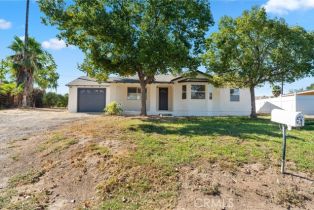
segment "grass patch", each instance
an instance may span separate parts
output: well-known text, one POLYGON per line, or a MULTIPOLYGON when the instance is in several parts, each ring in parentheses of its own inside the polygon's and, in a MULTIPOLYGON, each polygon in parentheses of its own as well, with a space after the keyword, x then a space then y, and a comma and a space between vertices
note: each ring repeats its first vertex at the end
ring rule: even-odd
POLYGON ((24 185, 31 184, 38 182, 41 176, 43 176, 45 172, 42 170, 31 170, 24 173, 15 175, 9 179, 9 183, 8 181, 9 187, 15 187, 24 185))
POLYGON ((104 146, 97 144, 91 144, 90 146, 89 144, 89 148, 94 154, 99 155, 105 156, 110 154, 110 152, 108 148, 104 146))
POLYGON ((68 137, 61 134, 53 134, 51 138, 46 141, 42 143, 38 146, 38 151, 41 152, 45 151, 49 154, 56 152, 59 152, 68 148, 72 145, 79 143, 77 139, 68 137))
POLYGON ((9 190, 5 190, 1 192, 0 193, 0 209, 4 209, 5 207, 9 206, 10 203, 12 198, 17 195, 18 192, 16 190, 12 189, 7 189, 9 190))
MULTIPOLYGON (((212 161, 227 161, 236 165, 259 162, 266 164, 271 164, 274 160, 279 162, 281 150, 281 131, 277 124, 271 123, 268 118, 261 118, 253 120, 245 117, 201 117, 197 118, 170 118, 135 120, 130 120, 124 123, 129 131, 130 138, 137 139, 138 147, 138 152, 135 156, 138 163, 147 164, 153 162, 163 166, 172 167, 179 164, 186 164, 201 158, 209 159, 212 161)), ((314 171, 314 120, 307 120, 304 129, 288 131, 287 156, 288 161, 295 162, 298 169, 308 171, 314 171)))
POLYGON ((47 195, 47 191, 43 191, 43 192, 34 193, 22 198, 17 199, 13 199, 12 200, 13 196, 18 196, 16 193, 18 192, 13 192, 14 194, 6 202, 2 207, 2 208, 10 210, 18 210, 45 209, 47 208, 47 206, 49 199, 47 195))
MULTIPOLYGON (((281 152, 281 131, 277 124, 271 123, 267 117, 252 119, 244 117, 194 117, 190 118, 116 118, 104 119, 104 125, 110 121, 111 125, 120 124, 113 129, 119 134, 119 140, 129 142, 137 146, 126 156, 117 158, 104 168, 111 176, 97 186, 98 195, 104 199, 101 205, 101 209, 156 209, 160 208, 169 209, 174 208, 180 184, 178 180, 178 167, 193 163, 202 160, 206 160, 211 163, 218 163, 225 170, 233 172, 241 165, 251 163, 262 163, 266 165, 275 165, 280 162, 281 152)), ((288 131, 287 160, 295 163, 298 170, 314 172, 314 120, 307 120, 305 127, 299 130, 288 131)), ((213 185, 203 189, 204 194, 215 195, 220 195, 219 185, 213 185)), ((93 145, 92 150, 101 153, 103 149, 97 145, 93 145)), ((105 134, 93 132, 96 138, 105 134)), ((104 149, 103 153, 107 154, 107 149, 104 149)))
POLYGON ((307 200, 309 200, 309 198, 297 192, 296 189, 284 189, 280 191, 279 191, 276 197, 276 203, 285 207, 290 208, 291 206, 304 207, 304 202, 307 200))

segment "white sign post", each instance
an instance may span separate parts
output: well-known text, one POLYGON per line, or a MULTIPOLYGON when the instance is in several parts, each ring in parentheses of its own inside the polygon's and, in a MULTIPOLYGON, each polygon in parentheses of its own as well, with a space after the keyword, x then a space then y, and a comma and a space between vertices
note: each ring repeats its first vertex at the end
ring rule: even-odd
POLYGON ((282 128, 283 141, 282 146, 282 156, 281 169, 281 173, 284 174, 285 172, 286 149, 286 129, 287 127, 289 131, 290 129, 291 131, 292 127, 300 127, 304 126, 304 115, 300 112, 294 112, 283 110, 278 109, 274 109, 271 113, 271 121, 281 124, 282 128))

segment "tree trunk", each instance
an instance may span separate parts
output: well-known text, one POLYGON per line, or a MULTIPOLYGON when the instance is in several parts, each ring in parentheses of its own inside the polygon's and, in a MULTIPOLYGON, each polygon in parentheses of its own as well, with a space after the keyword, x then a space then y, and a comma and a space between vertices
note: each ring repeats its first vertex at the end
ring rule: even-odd
POLYGON ((28 107, 32 107, 33 105, 32 92, 33 94, 33 75, 29 74, 28 75, 26 79, 24 90, 24 94, 26 101, 26 106, 28 107))
POLYGON ((256 113, 255 98, 255 92, 254 87, 250 87, 251 104, 251 112, 250 116, 251 118, 255 118, 257 117, 256 113))
POLYGON ((146 85, 145 81, 141 82, 143 81, 140 81, 141 89, 141 114, 139 115, 143 116, 147 116, 146 100, 147 95, 146 92, 146 85))
MULTIPOLYGON (((29 12, 29 8, 30 0, 27 0, 26 3, 26 11, 25 28, 24 46, 23 60, 27 60, 28 44, 28 28, 29 12)), ((26 76, 26 80, 24 84, 23 98, 22 102, 22 106, 25 107, 29 106, 29 99, 30 92, 28 92, 31 88, 27 85, 29 85, 29 79, 28 77, 30 76, 27 68, 25 65, 24 69, 26 76)))
POLYGON ((146 101, 146 89, 147 81, 146 81, 144 73, 141 71, 137 71, 140 83, 141 89, 141 111, 140 115, 143 116, 147 116, 146 101))

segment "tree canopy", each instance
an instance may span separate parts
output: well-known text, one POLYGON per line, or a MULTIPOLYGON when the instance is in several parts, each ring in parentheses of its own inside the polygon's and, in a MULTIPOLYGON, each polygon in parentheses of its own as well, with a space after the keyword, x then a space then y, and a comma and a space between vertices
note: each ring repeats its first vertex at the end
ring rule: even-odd
POLYGON ((217 85, 229 85, 237 87, 245 87, 250 89, 251 97, 251 117, 256 117, 255 104, 255 95, 254 88, 268 82, 273 83, 284 80, 288 82, 292 82, 300 78, 313 74, 314 64, 313 60, 314 56, 314 36, 300 27, 290 27, 281 19, 269 19, 264 9, 255 7, 252 10, 243 12, 242 16, 237 18, 233 18, 226 16, 222 18, 219 23, 219 30, 211 34, 207 41, 207 51, 203 57, 203 63, 207 68, 210 73, 214 75, 213 80, 217 85))
POLYGON ((277 97, 280 96, 281 92, 281 87, 277 85, 273 85, 275 86, 272 86, 272 92, 273 96, 277 97))
POLYGON ((41 45, 35 39, 30 37, 28 43, 28 60, 23 59, 24 43, 19 37, 15 37, 13 43, 8 47, 15 53, 8 57, 7 61, 11 63, 11 72, 14 78, 16 78, 17 84, 20 85, 25 82, 25 76, 24 68, 26 67, 33 77, 34 81, 39 87, 43 89, 50 88, 57 88, 57 81, 59 77, 58 73, 56 71, 57 66, 51 54, 46 51, 42 49, 41 45))
POLYGON ((105 79, 110 74, 118 74, 122 76, 138 75, 142 90, 142 105, 141 114, 146 116, 146 98, 145 89, 146 85, 154 81, 155 74, 162 74, 170 72, 175 73, 185 70, 196 70, 199 65, 198 55, 203 52, 204 46, 204 37, 209 28, 213 23, 213 21, 208 0, 191 0, 187 1, 175 0, 101 0, 74 0, 70 2, 63 0, 54 1, 48 0, 39 0, 39 5, 45 16, 43 19, 44 23, 54 25, 60 30, 59 37, 65 39, 68 44, 77 46, 85 53, 86 57, 85 62, 81 65, 81 69, 85 71, 91 76, 101 80, 105 79))
MULTIPOLYGON (((43 50, 40 44, 35 39, 30 37, 28 41, 27 55, 27 59, 24 59, 24 41, 18 37, 14 37, 14 41, 12 43, 9 47, 13 52, 13 54, 7 57, 5 61, 6 65, 6 71, 10 73, 13 80, 15 80, 16 86, 25 91, 27 89, 29 96, 31 96, 34 83, 42 89, 53 88, 57 88, 57 82, 59 75, 56 70, 57 67, 52 56, 47 51, 43 50)), ((21 104, 21 97, 19 100, 19 104, 21 104)))

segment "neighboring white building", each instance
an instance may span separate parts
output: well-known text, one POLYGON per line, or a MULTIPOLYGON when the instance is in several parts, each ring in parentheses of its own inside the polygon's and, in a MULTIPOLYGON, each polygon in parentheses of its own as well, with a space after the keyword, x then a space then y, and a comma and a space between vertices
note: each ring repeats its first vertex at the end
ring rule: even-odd
MULTIPOLYGON (((175 116, 212 116, 231 115, 248 116, 250 113, 250 93, 248 89, 216 88, 209 82, 207 75, 199 71, 196 77, 192 78, 188 77, 168 75, 159 75, 155 76, 155 81, 151 84, 147 85, 147 111, 148 115, 168 114, 175 116)), ((125 114, 139 114, 141 107, 140 93, 141 91, 138 79, 135 75, 134 77, 112 77, 103 83, 99 83, 95 80, 87 77, 81 77, 67 84, 69 88, 69 99, 68 108, 70 112, 91 112, 102 111, 106 105, 112 101, 115 101, 121 104, 125 114)))
POLYGON ((307 115, 314 115, 314 90, 310 90, 312 91, 306 91, 290 94, 285 95, 277 97, 273 97, 260 99, 256 99, 256 109, 257 113, 270 114, 272 109, 278 108, 290 111, 297 111, 307 115))

